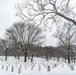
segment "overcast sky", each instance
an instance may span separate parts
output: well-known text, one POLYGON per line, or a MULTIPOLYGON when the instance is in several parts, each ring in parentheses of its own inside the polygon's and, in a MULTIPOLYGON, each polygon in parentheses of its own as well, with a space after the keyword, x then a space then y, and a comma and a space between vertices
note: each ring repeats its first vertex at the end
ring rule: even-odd
MULTIPOLYGON (((0 38, 4 37, 5 30, 11 26, 12 26, 13 23, 21 20, 19 17, 15 16, 16 15, 16 11, 15 6, 16 4, 22 1, 23 0, 0 0, 0 38)), ((57 38, 56 40, 53 36, 52 38, 52 33, 48 31, 46 33, 45 45, 49 46, 53 45, 51 46, 56 46, 57 40, 57 38)), ((53 33, 54 30, 54 26, 52 31, 53 33)))

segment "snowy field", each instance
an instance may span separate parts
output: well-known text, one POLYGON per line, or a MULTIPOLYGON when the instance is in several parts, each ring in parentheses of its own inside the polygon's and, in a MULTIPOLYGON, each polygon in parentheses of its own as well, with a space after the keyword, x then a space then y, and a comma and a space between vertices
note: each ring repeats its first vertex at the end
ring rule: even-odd
POLYGON ((23 57, 20 57, 19 61, 17 58, 13 57, 8 57, 8 60, 6 61, 4 61, 4 57, 2 56, 0 56, 0 75, 76 75, 76 63, 67 64, 67 63, 61 61, 57 62, 56 60, 53 60, 53 57, 51 60, 47 61, 45 59, 39 58, 34 58, 34 61, 32 62, 31 63, 29 59, 25 64, 23 61, 23 57))

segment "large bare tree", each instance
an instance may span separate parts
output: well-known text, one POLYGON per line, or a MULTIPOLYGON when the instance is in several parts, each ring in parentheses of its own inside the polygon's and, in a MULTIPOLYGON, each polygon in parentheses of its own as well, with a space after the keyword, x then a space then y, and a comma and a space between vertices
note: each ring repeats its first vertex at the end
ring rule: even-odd
POLYGON ((13 41, 13 43, 17 49, 23 51, 24 55, 24 59, 25 63, 26 61, 27 57, 26 59, 27 55, 27 53, 28 49, 32 46, 30 45, 41 45, 42 41, 42 40, 44 37, 42 33, 42 29, 36 26, 32 23, 16 22, 18 23, 14 23, 14 25, 8 29, 6 31, 7 36, 13 41))
POLYGON ((32 21, 36 23, 37 24, 45 23, 43 24, 47 26, 47 23, 51 22, 56 24, 60 23, 59 24, 65 21, 68 21, 74 24, 75 26, 76 24, 76 20, 75 16, 76 18, 76 13, 75 9, 76 9, 75 3, 76 1, 74 0, 28 0, 26 2, 26 0, 21 3, 16 5, 17 13, 16 15, 20 17, 22 20, 26 22, 27 20, 27 22, 32 21))
POLYGON ((68 56, 67 54, 68 58, 68 63, 70 63, 70 59, 72 59, 70 57, 72 48, 73 47, 71 46, 76 44, 76 27, 72 24, 68 23, 64 23, 63 27, 58 27, 56 33, 55 32, 54 37, 56 37, 59 41, 59 45, 63 46, 63 47, 67 49, 65 50, 69 50, 67 52, 68 56))

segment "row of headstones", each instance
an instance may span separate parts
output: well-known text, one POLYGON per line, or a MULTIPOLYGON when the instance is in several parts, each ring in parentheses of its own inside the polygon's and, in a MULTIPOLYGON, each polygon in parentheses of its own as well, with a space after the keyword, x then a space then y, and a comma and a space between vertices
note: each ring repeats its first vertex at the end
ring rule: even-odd
POLYGON ((48 63, 42 62, 41 65, 46 68, 46 67, 50 65, 52 68, 53 69, 59 65, 60 64, 54 63, 48 63))
POLYGON ((44 62, 39 63, 45 68, 48 70, 46 71, 52 71, 50 70, 55 68, 60 64, 62 63, 56 63, 44 62))
MULTIPOLYGON (((40 63, 46 68, 47 66, 47 71, 50 71, 52 67, 52 69, 53 69, 59 65, 60 63, 59 64, 55 63, 46 64, 44 63, 40 63), (50 65, 52 66, 49 66, 50 65)), ((70 64, 67 64, 71 70, 74 70, 74 66, 70 64)), ((63 69, 64 66, 64 63, 61 63, 63 69)))
POLYGON ((16 62, 15 63, 9 62, 5 62, 3 63, 4 62, 0 63, 0 65, 3 65, 4 64, 9 66, 12 65, 17 68, 18 67, 23 65, 26 66, 26 64, 29 68, 31 65, 36 65, 36 62, 29 62, 31 63, 27 62, 26 63, 16 62))
MULTIPOLYGON (((8 69, 11 65, 11 71, 13 72, 16 67, 18 69, 18 73, 21 73, 22 66, 24 65, 24 66, 26 70, 29 66, 30 67, 32 71, 37 63, 36 62, 34 63, 35 62, 29 63, 25 63, 23 64, 16 62, 16 64, 14 65, 8 62, 9 63, 3 64, 2 65, 2 69, 4 69, 4 66, 7 71, 8 69)), ((38 71, 41 71, 41 66, 42 66, 48 70, 46 71, 50 71, 52 67, 53 70, 55 67, 58 67, 56 66, 60 64, 54 63, 49 63, 41 62, 39 63, 38 64, 38 71)))
MULTIPOLYGON (((62 61, 67 62, 67 58, 65 57, 66 58, 61 57, 63 58, 55 57, 53 57, 54 60, 57 60, 57 62, 62 61)), ((76 59, 75 58, 71 60, 71 62, 76 63, 76 59)))
MULTIPOLYGON (((6 71, 8 71, 9 67, 10 66, 6 66, 2 65, 2 69, 4 69, 5 67, 6 71)), ((11 72, 14 72, 14 68, 16 67, 11 66, 11 72)), ((21 67, 18 67, 18 73, 21 73, 21 67)))
MULTIPOLYGON (((4 63, 1 67, 2 71, 4 68, 7 72, 9 70, 9 66, 11 71, 11 72, 15 72, 14 71, 16 67, 15 68, 12 64, 12 66, 8 65, 4 65, 4 63)), ((18 73, 21 73, 22 65, 21 65, 16 69, 18 69, 18 73)), ((41 71, 41 66, 42 65, 38 64, 38 71, 41 71)), ((51 67, 49 66, 47 66, 47 71, 50 71, 51 67)), ((36 65, 31 65, 31 70, 33 70, 35 66, 36 65)), ((25 65, 25 69, 27 69, 27 65, 25 65)))

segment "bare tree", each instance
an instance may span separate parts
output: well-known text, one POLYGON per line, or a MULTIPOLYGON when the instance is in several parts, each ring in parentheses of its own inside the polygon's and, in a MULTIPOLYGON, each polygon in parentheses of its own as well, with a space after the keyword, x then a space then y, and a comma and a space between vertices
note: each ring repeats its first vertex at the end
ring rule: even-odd
POLYGON ((9 48, 9 43, 8 39, 0 39, 0 44, 1 54, 4 54, 5 56, 5 60, 6 62, 7 58, 9 51, 8 52, 9 48))
POLYGON ((27 22, 32 21, 37 24, 45 23, 44 24, 46 27, 49 20, 51 22, 52 20, 52 23, 58 24, 59 22, 59 24, 65 21, 67 21, 72 22, 75 26, 76 24, 76 20, 75 15, 76 17, 75 8, 76 8, 74 2, 75 4, 75 0, 29 0, 26 2, 27 1, 23 1, 23 3, 18 4, 15 6, 17 10, 17 14, 16 15, 20 17, 22 20, 26 22, 27 20, 27 22))
POLYGON ((58 38, 59 42, 59 45, 63 46, 67 49, 65 50, 69 50, 67 52, 68 56, 67 54, 68 58, 68 63, 70 63, 70 61, 71 57, 70 59, 71 51, 72 47, 71 46, 76 43, 76 28, 73 24, 67 23, 66 22, 62 28, 57 28, 57 30, 55 34, 54 33, 54 37, 58 38))
POLYGON ((13 42, 17 49, 23 51, 24 55, 24 62, 26 62, 27 57, 26 59, 27 55, 27 52, 29 47, 30 49, 31 45, 36 45, 41 44, 41 42, 44 36, 43 37, 41 28, 38 27, 31 23, 17 22, 19 23, 14 23, 14 25, 8 29, 7 29, 6 33, 9 38, 12 39, 13 42))

